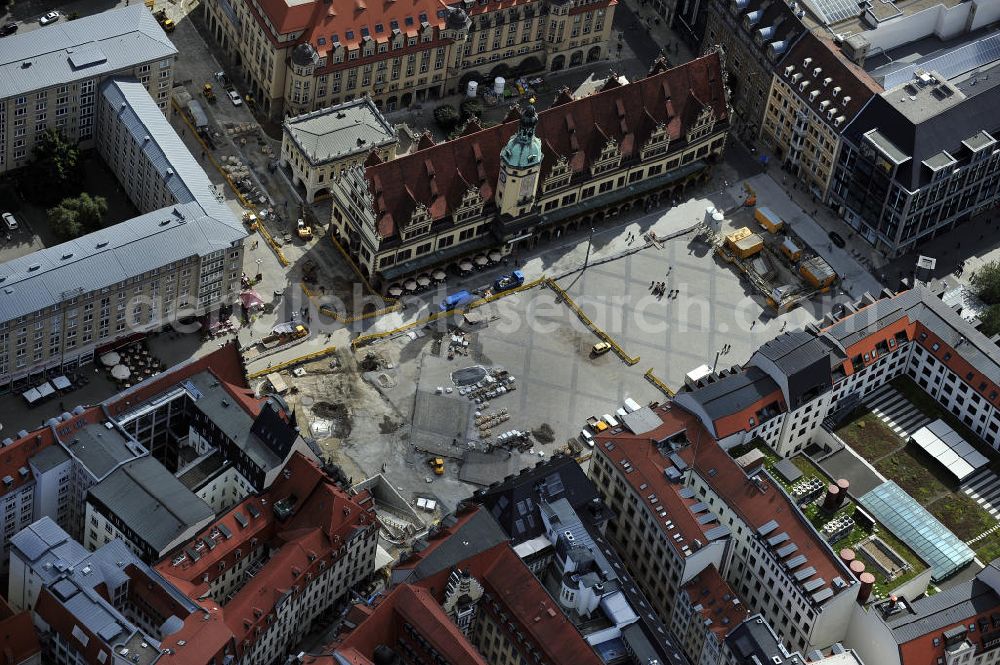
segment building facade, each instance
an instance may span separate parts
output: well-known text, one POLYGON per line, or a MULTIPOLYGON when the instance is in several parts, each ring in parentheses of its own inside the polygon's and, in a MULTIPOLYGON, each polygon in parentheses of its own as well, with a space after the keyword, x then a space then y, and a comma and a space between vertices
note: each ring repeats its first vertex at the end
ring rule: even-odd
POLYGON ((996 81, 971 79, 952 81, 937 72, 921 72, 908 81, 876 97, 848 127, 836 167, 829 202, 849 224, 878 249, 891 256, 906 253, 973 217, 993 208, 1000 199, 1000 152, 996 148, 1000 125, 992 110, 1000 100, 1000 86, 996 81))
POLYGON ((62 373, 93 362, 94 355, 141 334, 158 330, 182 317, 229 307, 239 292, 246 229, 215 191, 206 174, 171 127, 159 107, 140 81, 110 78, 97 88, 96 147, 142 214, 106 229, 0 264, 4 287, 0 297, 0 391, 22 390, 48 372, 62 373))
POLYGON ((781 168, 799 180, 815 198, 825 201, 840 148, 840 135, 861 110, 880 89, 863 70, 853 65, 839 54, 832 43, 810 32, 798 40, 774 75, 767 103, 762 129, 764 143, 781 163, 781 168))
POLYGON ((306 201, 313 202, 318 194, 328 194, 331 182, 349 168, 362 165, 373 150, 381 160, 394 158, 398 140, 394 129, 385 119, 368 96, 287 119, 283 122, 281 165, 290 170, 292 182, 304 190, 306 201))
POLYGON ((365 275, 383 289, 398 289, 407 277, 450 266, 459 269, 462 261, 478 255, 499 257, 613 217, 635 206, 653 205, 662 197, 679 196, 689 183, 704 179, 724 149, 729 119, 720 54, 716 52, 667 71, 660 65, 648 77, 624 86, 610 79, 598 93, 575 100, 564 94, 555 106, 538 114, 530 106, 500 126, 482 130, 472 125, 463 136, 389 161, 350 170, 332 187, 333 216, 331 228, 365 275))
POLYGON ((380 109, 389 112, 460 91, 473 78, 491 86, 495 77, 558 69, 606 58, 615 4, 612 0, 534 0, 501 6, 469 0, 448 5, 421 0, 407 5, 387 4, 376 8, 358 2, 353 12, 328 11, 325 0, 298 3, 215 0, 205 3, 205 19, 210 33, 248 83, 250 93, 270 116, 297 115, 369 95, 380 109))
POLYGON ((32 149, 41 134, 51 129, 61 132, 72 143, 79 143, 82 148, 93 147, 98 119, 98 89, 102 81, 111 76, 132 77, 141 84, 159 109, 166 110, 173 81, 173 68, 177 50, 147 9, 138 5, 56 23, 40 33, 30 32, 8 36, 0 45, 0 66, 8 83, 0 92, 0 173, 24 166, 32 156, 32 149))
POLYGON ((780 66, 788 52, 806 31, 796 14, 785 2, 770 2, 766 0, 708 0, 708 9, 703 43, 707 49, 719 45, 723 49, 733 112, 731 120, 732 131, 748 146, 753 146, 759 141, 774 71, 780 66))

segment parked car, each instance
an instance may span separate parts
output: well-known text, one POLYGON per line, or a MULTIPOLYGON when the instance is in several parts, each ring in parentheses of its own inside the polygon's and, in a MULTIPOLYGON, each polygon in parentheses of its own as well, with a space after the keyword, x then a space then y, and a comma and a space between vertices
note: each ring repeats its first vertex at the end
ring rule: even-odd
POLYGON ((829 231, 828 235, 833 244, 840 248, 844 248, 846 243, 844 239, 837 233, 833 231, 829 231))
POLYGON ((19 227, 18 223, 12 213, 8 212, 3 212, 2 217, 5 226, 8 231, 13 231, 18 229, 19 227))
POLYGON ((47 25, 54 22, 58 21, 60 17, 60 13, 57 11, 51 11, 42 16, 39 20, 40 25, 47 25))
POLYGON ((228 96, 234 106, 238 106, 242 105, 243 101, 240 95, 234 90, 228 90, 227 93, 228 96))
POLYGON ((14 22, 10 22, 0 27, 0 37, 11 35, 17 32, 18 28, 18 24, 14 22))
POLYGON ((610 343, 606 342, 600 342, 594 344, 591 350, 591 356, 597 356, 602 355, 610 351, 612 347, 610 343))

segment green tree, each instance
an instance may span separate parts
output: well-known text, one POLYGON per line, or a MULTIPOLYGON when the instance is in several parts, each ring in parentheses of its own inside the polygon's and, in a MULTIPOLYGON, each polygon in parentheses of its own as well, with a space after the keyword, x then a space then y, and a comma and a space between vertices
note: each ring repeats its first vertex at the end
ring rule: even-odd
POLYGON ((454 106, 447 104, 442 104, 435 108, 433 115, 436 122, 443 131, 450 132, 458 123, 460 119, 459 113, 454 106))
POLYGON ((987 304, 992 305, 1000 304, 1000 264, 996 261, 991 261, 975 271, 971 279, 971 284, 975 293, 981 300, 987 304))
POLYGON ((64 199, 57 205, 47 211, 50 227, 54 234, 62 240, 69 240, 102 228, 104 216, 108 208, 107 201, 101 196, 92 196, 87 193, 81 193, 78 197, 64 199))
POLYGON ((460 106, 461 118, 463 121, 473 117, 481 118, 483 111, 483 102, 477 97, 471 97, 473 98, 468 98, 461 102, 460 106))
POLYGON ((1000 332, 1000 305, 996 304, 989 306, 987 310, 980 316, 980 329, 983 334, 990 336, 1000 332))
POLYGON ((30 197, 34 200, 45 203, 55 202, 58 196, 78 191, 81 177, 81 165, 80 152, 76 144, 71 143, 61 131, 49 129, 37 139, 32 152, 32 159, 23 171, 23 183, 30 197))

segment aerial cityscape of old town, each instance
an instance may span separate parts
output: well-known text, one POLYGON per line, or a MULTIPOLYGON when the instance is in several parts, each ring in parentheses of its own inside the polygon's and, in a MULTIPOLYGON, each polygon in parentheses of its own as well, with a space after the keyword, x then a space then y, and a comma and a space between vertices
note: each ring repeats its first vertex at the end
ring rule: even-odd
POLYGON ((1000 224, 1000 0, 0 0, 0 665, 992 665, 1000 662, 1000 224))

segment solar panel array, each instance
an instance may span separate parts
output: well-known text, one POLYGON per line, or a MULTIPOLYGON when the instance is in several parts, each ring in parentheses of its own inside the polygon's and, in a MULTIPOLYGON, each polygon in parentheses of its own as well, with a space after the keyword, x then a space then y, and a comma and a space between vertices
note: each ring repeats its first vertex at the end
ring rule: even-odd
POLYGON ((988 459, 976 450, 956 432, 942 420, 938 419, 912 434, 911 439, 922 448, 940 464, 947 468, 960 482, 980 468, 988 463, 988 459))
POLYGON ((947 80, 1000 60, 1000 31, 992 35, 923 61, 905 66, 886 75, 882 86, 887 90, 903 84, 914 78, 914 72, 918 69, 937 72, 947 80))
POLYGON ((847 19, 859 16, 862 10, 858 0, 806 0, 806 4, 812 7, 814 11, 823 21, 827 25, 834 24, 847 19))

